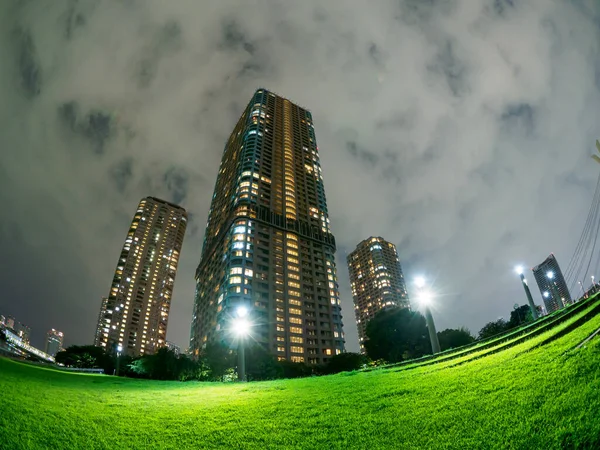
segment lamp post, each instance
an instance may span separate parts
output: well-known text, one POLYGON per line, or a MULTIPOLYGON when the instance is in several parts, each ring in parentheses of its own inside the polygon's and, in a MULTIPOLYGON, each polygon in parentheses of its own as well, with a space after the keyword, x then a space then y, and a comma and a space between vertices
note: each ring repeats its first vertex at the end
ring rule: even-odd
POLYGON ((246 381, 245 358, 245 338, 248 334, 251 326, 247 317, 248 311, 244 305, 238 307, 235 314, 236 314, 233 325, 233 330, 238 338, 238 381, 242 382, 246 381))
POLYGON ((527 281, 524 275, 522 266, 517 266, 515 270, 519 275, 526 294, 529 306, 532 314, 533 320, 537 320, 539 316, 532 297, 527 281))
POLYGON ((565 305, 555 284, 554 279, 554 272, 549 270, 546 274, 546 276, 550 282, 550 287, 552 292, 552 296, 557 302, 560 307, 564 309, 565 305))
POLYGON ((120 343, 117 347, 117 358, 116 365, 115 376, 119 376, 120 360, 120 358, 122 350, 123 349, 121 344, 120 343))
POLYGON ((430 292, 424 289, 425 285, 425 280, 422 276, 415 279, 415 285, 418 291, 418 297, 420 304, 424 307, 425 317, 429 334, 433 354, 440 353, 440 345, 430 307, 432 296, 430 292))

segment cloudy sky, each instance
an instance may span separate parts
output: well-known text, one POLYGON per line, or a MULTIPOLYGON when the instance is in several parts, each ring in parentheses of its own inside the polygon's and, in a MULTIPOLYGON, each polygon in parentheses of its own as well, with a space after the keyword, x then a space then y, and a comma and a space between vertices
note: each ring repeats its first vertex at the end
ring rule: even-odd
MULTIPOLYGON (((553 252, 566 267, 575 248, 589 208, 599 167, 588 158, 600 133, 600 6, 593 0, 566 1, 550 0, 429 0, 361 1, 135 1, 7 1, 0 2, 0 255, 0 313, 10 314, 33 328, 33 343, 41 347, 45 331, 53 327, 65 331, 67 344, 92 343, 101 296, 107 295, 118 256, 136 205, 143 196, 156 196, 183 204, 191 216, 176 282, 167 338, 187 347, 194 291, 194 276, 220 157, 229 132, 257 87, 266 87, 313 111, 332 225, 339 246, 337 256, 348 350, 358 349, 345 257, 361 239, 377 234, 397 244, 406 278, 423 275, 434 281, 439 297, 435 313, 438 329, 466 326, 475 333, 487 322, 508 314, 514 303, 526 301, 512 267, 519 262, 531 267, 553 252)), ((540 291, 533 289, 535 301, 541 303, 540 291)))

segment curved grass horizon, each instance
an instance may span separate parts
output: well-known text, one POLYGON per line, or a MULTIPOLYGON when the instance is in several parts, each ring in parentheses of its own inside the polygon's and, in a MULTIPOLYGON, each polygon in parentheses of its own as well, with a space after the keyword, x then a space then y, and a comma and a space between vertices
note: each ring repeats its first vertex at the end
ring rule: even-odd
POLYGON ((549 343, 540 345, 562 329, 557 327, 502 351, 463 361, 445 361, 408 370, 393 367, 367 372, 352 372, 324 377, 238 384, 162 382, 68 373, 40 368, 0 358, 0 390, 5 393, 0 409, 0 442, 9 449, 68 448, 104 449, 119 448, 304 448, 308 449, 333 448, 600 448, 600 422, 596 419, 600 406, 600 339, 595 338, 579 349, 574 348, 600 327, 600 315, 595 315, 577 328, 549 343))

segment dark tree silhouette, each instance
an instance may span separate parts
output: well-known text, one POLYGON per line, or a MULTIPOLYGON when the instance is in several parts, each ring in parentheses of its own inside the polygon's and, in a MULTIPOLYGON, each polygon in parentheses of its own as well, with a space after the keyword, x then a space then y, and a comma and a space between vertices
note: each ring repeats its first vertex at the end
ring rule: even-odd
POLYGON ((369 322, 366 329, 367 340, 365 344, 367 355, 373 360, 383 359, 389 362, 396 362, 420 357, 431 352, 431 346, 425 319, 420 313, 404 308, 390 308, 379 311, 369 322))
POLYGON ((496 321, 487 323, 479 332, 478 337, 479 340, 487 339, 488 338, 494 336, 507 330, 507 322, 501 318, 496 321))
POLYGON ((446 329, 438 333, 438 338, 440 345, 442 351, 452 348, 456 348, 465 345, 467 345, 475 341, 475 339, 471 334, 469 330, 465 328, 460 328, 458 329, 446 329))

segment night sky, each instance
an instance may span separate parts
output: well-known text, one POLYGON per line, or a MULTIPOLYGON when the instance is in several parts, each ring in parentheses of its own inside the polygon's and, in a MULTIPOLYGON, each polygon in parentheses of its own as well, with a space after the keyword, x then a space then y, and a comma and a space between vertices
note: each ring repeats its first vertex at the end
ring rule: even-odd
MULTIPOLYGON (((190 214, 170 315, 168 339, 187 348, 194 292, 194 270, 198 264, 205 225, 223 147, 237 119, 256 88, 265 87, 312 111, 333 232, 338 242, 337 259, 348 351, 359 349, 345 257, 363 239, 376 234, 396 244, 406 278, 422 275, 435 282, 438 302, 434 313, 438 328, 466 326, 475 334, 486 322, 508 315, 514 304, 527 301, 513 268, 518 262, 532 268, 552 251, 566 269, 583 227, 600 167, 589 158, 600 132, 600 7, 597 1, 510 0, 292 1, 58 1, 7 1, 0 2, 0 252, 0 314, 9 314, 32 327, 32 343, 42 348, 45 332, 52 327, 64 331, 67 345, 92 343, 101 297, 108 294, 115 266, 136 206, 142 197, 154 196, 181 204, 190 214)), ((533 287, 534 301, 542 303, 538 289, 533 287)))

